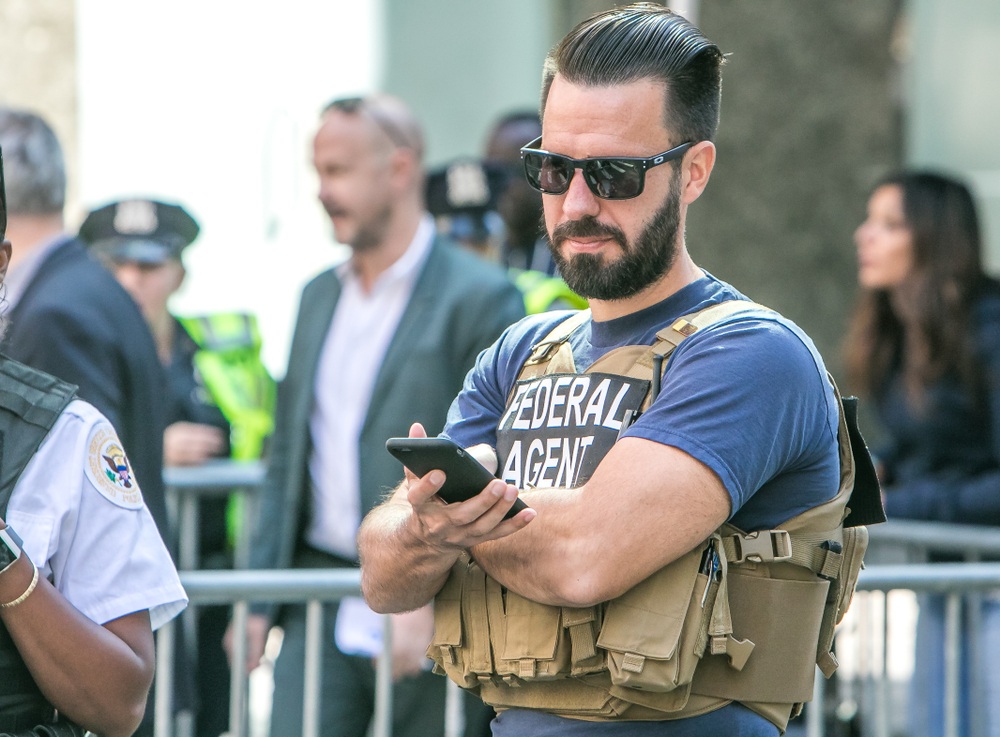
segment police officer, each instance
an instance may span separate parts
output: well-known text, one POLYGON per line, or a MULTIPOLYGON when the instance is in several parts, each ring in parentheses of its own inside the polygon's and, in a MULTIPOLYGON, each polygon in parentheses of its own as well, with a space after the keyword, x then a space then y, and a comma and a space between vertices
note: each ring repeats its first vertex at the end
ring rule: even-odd
MULTIPOLYGON (((0 734, 81 736, 85 730, 116 737, 131 735, 141 719, 154 670, 154 630, 181 612, 187 601, 170 557, 144 502, 138 481, 113 426, 92 405, 75 398, 76 387, 0 355, 0 431, 3 453, 0 463, 0 673, 0 734)), ((13 247, 6 239, 7 211, 0 151, 0 283, 5 275, 13 247)))
POLYGON ((90 212, 80 228, 80 236, 97 256, 101 258, 139 304, 156 340, 158 353, 166 369, 173 406, 171 421, 165 436, 165 458, 167 465, 195 465, 213 457, 226 456, 244 460, 259 458, 272 427, 275 385, 260 357, 261 340, 255 316, 244 313, 218 313, 206 316, 176 317, 169 312, 168 299, 181 287, 186 274, 182 261, 182 252, 199 234, 199 225, 183 206, 149 199, 133 198, 110 203, 90 212))
POLYGON ((406 611, 435 597, 435 636, 429 650, 439 670, 498 709, 492 734, 665 736, 734 734, 775 737, 810 696, 817 662, 827 675, 836 667, 829 650, 834 623, 846 606, 867 537, 846 514, 863 488, 871 522, 882 516, 876 485, 857 486, 846 414, 813 344, 797 326, 697 267, 686 248, 685 215, 707 186, 714 165, 723 55, 699 30, 661 4, 641 3, 598 13, 578 26, 551 51, 544 68, 542 136, 521 148, 526 180, 542 194, 545 222, 557 267, 572 289, 590 300, 590 310, 532 315, 510 328, 478 360, 453 404, 443 434, 496 467, 499 478, 467 502, 444 505, 436 494, 445 479, 439 470, 403 483, 393 497, 368 515, 359 533, 363 590, 373 610, 406 611), (504 521, 519 492, 529 508, 504 521))
MULTIPOLYGON (((115 275, 140 306, 152 332, 167 375, 170 410, 164 438, 165 463, 169 466, 195 466, 217 456, 249 461, 260 458, 273 426, 275 383, 260 358, 261 340, 255 316, 243 313, 220 313, 203 316, 176 317, 168 309, 168 299, 180 288, 185 276, 182 253, 199 235, 199 224, 182 205, 144 198, 129 198, 105 204, 89 213, 80 229, 80 236, 115 275)), ((229 667, 220 643, 228 619, 225 607, 206 607, 199 610, 198 734, 216 735, 226 730, 228 722, 229 667)), ((239 497, 228 499, 214 498, 201 501, 201 568, 231 567, 232 544, 242 517, 239 497)))

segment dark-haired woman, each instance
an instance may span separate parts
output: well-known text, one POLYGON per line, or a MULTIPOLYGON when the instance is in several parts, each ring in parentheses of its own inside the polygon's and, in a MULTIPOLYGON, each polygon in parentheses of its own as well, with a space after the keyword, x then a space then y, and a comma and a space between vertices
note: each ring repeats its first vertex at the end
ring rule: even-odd
MULTIPOLYGON (((1000 283, 983 273, 979 224, 974 201, 967 187, 954 179, 931 172, 906 172, 884 179, 870 194, 866 219, 856 230, 861 293, 844 351, 852 390, 871 398, 889 440, 878 455, 887 515, 896 518, 977 524, 1000 524, 1000 283)), ((940 735, 943 729, 944 659, 943 596, 924 596, 920 600, 913 696, 909 711, 911 735, 940 735)), ((1000 735, 1000 677, 995 668, 984 668, 978 673, 962 672, 959 734, 970 734, 976 721, 986 727, 989 735, 1000 735), (978 705, 984 712, 973 721, 969 705, 978 705), (969 689, 983 689, 971 697, 969 689)), ((982 605, 978 661, 986 665, 1000 649, 1000 601, 988 595, 982 605)), ((970 653, 964 652, 962 661, 968 666, 970 653)))

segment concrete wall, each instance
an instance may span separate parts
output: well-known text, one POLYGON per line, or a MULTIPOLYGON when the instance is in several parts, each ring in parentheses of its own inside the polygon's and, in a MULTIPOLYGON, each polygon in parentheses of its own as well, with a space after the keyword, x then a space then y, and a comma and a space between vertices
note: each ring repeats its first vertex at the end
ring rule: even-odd
POLYGON ((24 108, 42 114, 54 128, 63 145, 70 175, 68 198, 75 201, 77 190, 76 180, 73 175, 77 158, 77 97, 75 11, 74 0, 1 0, 0 5, 0 104, 24 108))
POLYGON ((722 119, 717 141, 719 160, 706 194, 690 208, 686 240, 695 260, 718 277, 731 282, 755 300, 778 309, 799 323, 815 340, 835 375, 839 373, 839 348, 856 285, 856 258, 851 234, 862 218, 868 189, 875 178, 900 163, 898 68, 891 52, 898 11, 896 0, 846 0, 842 2, 766 0, 714 0, 700 4, 700 27, 730 55, 724 69, 722 119))

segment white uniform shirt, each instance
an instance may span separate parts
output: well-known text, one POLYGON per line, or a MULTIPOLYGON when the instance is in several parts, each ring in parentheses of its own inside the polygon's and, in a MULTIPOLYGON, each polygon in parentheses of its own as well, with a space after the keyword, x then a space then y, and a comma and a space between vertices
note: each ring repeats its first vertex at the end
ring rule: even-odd
POLYGON ((126 462, 121 464, 121 444, 108 420, 91 405, 75 399, 63 412, 24 471, 10 497, 5 520, 23 540, 26 554, 69 602, 98 625, 137 611, 148 610, 154 630, 183 611, 188 600, 171 559, 126 462))
POLYGON ((412 293, 417 278, 430 250, 434 232, 433 220, 428 214, 421 221, 410 245, 403 255, 377 278, 369 293, 365 293, 349 262, 338 268, 342 289, 317 368, 314 389, 315 400, 310 421, 312 444, 309 467, 312 484, 312 515, 306 534, 306 541, 314 547, 349 559, 356 559, 356 536, 361 519, 358 459, 358 445, 376 377, 389 345, 412 293))

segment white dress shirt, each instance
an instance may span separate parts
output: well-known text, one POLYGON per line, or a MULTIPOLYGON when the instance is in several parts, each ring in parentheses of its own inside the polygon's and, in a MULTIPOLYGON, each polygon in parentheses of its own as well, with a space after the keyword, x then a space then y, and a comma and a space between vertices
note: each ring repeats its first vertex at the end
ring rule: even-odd
POLYGON ((369 292, 365 292, 349 261, 337 268, 342 288, 318 364, 314 389, 315 400, 310 421, 312 449, 309 461, 312 498, 312 515, 306 531, 306 541, 313 547, 352 560, 357 559, 356 536, 361 520, 359 477, 359 438, 367 413, 376 376, 411 295, 417 278, 430 250, 434 232, 433 219, 425 215, 405 253, 375 280, 369 292))

